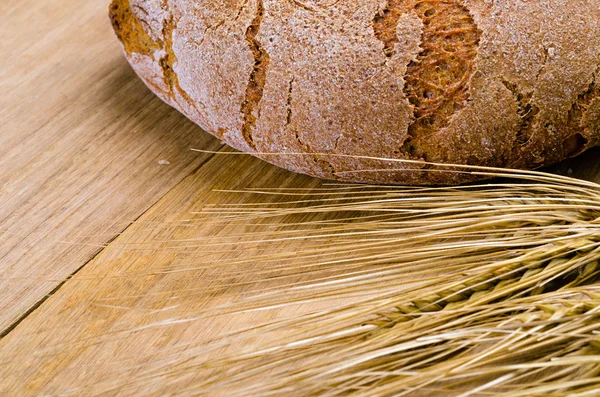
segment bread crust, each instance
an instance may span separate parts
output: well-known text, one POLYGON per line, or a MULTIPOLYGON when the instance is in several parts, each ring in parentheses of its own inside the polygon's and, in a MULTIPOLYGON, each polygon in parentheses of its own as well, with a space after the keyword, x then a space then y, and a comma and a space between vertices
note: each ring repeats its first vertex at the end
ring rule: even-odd
POLYGON ((427 165, 372 159, 381 158, 531 169, 547 165, 578 154, 600 142, 600 8, 595 0, 216 0, 113 0, 110 10, 111 21, 133 68, 156 94, 212 134, 237 149, 251 153, 283 168, 324 178, 363 182, 416 184, 455 184, 473 179, 469 175, 443 172, 427 165))

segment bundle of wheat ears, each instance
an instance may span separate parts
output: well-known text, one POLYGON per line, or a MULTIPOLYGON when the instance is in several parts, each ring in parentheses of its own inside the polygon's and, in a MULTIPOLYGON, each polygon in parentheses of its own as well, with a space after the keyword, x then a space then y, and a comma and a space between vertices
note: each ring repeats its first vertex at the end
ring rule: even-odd
POLYGON ((257 196, 254 204, 208 207, 199 215, 207 221, 258 225, 251 232, 239 234, 230 244, 261 243, 265 254, 228 263, 231 268, 257 262, 285 276, 272 286, 209 310, 205 316, 259 312, 282 307, 291 309, 308 302, 317 309, 286 318, 269 320, 214 341, 215 351, 234 340, 242 347, 233 354, 214 355, 207 361, 186 360, 168 368, 168 373, 209 373, 191 394, 255 396, 301 395, 338 396, 600 396, 600 185, 563 176, 541 173, 465 167, 451 171, 502 177, 486 183, 457 187, 403 187, 331 184, 309 189, 248 189, 226 193, 257 196), (296 241, 310 241, 310 249, 302 250, 296 241), (260 198, 278 196, 277 204, 260 198), (277 238, 263 238, 273 235, 273 226, 278 230, 277 238), (307 214, 322 214, 319 222, 307 214))

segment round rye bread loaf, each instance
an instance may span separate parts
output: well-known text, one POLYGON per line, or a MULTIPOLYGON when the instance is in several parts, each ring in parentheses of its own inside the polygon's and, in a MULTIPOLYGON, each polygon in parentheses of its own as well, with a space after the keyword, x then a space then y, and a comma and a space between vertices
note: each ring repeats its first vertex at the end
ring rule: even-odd
POLYGON ((458 173, 441 173, 429 164, 379 160, 383 158, 482 166, 533 169, 573 156, 600 143, 600 2, 596 0, 143 0, 113 0, 109 16, 134 70, 158 96, 206 130, 230 145, 287 169, 329 179, 367 182, 413 184, 451 184, 465 182, 471 177, 458 173))

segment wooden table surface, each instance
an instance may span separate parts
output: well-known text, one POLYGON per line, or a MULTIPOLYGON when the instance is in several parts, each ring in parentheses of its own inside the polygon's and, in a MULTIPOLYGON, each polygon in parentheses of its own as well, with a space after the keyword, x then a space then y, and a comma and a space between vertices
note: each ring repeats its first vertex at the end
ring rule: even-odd
MULTIPOLYGON (((244 203, 248 196, 222 193, 215 190, 248 187, 317 187, 323 182, 276 168, 248 156, 203 154, 190 149, 224 150, 222 144, 153 96, 131 71, 109 26, 106 1, 69 2, 62 0, 2 0, 0 8, 3 55, 0 59, 0 121, 0 391, 0 395, 162 395, 187 390, 198 380, 197 374, 163 371, 158 382, 157 367, 178 361, 191 346, 199 348, 210 338, 241 327, 258 319, 249 315, 199 321, 195 314, 243 291, 244 282, 252 280, 252 271, 234 273, 226 282, 212 270, 194 266, 195 259, 222 261, 258 253, 259 246, 225 250, 207 250, 207 244, 193 244, 240 231, 238 226, 195 222, 193 213, 212 203, 244 203)), ((600 182, 600 151, 594 150, 555 167, 551 170, 600 182)), ((281 310, 259 316, 287 316, 298 314, 281 310)))

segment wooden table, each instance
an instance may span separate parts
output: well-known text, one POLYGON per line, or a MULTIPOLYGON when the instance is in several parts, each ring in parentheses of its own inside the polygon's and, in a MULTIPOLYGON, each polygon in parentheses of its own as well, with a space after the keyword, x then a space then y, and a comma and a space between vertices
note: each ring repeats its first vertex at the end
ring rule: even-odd
MULTIPOLYGON (((131 71, 109 26, 106 1, 67 2, 59 0, 3 0, 0 4, 3 55, 0 59, 0 121, 0 395, 163 395, 162 382, 141 382, 158 364, 175 360, 186 349, 257 319, 250 316, 199 321, 194 314, 243 291, 244 282, 252 280, 252 271, 233 274, 226 282, 211 271, 193 266, 195 258, 223 261, 258 252, 259 247, 206 252, 206 245, 190 243, 237 231, 238 227, 193 222, 193 213, 212 203, 244 203, 248 196, 220 193, 214 190, 241 187, 318 187, 322 182, 273 167, 248 156, 213 155, 191 151, 193 147, 210 151, 224 150, 222 144, 154 97, 131 71)), ((552 170, 600 182, 600 151, 593 150, 552 170)), ((170 394, 194 384, 195 375, 187 373, 169 380, 170 394)), ((288 316, 294 313, 281 311, 260 316, 288 316)))

